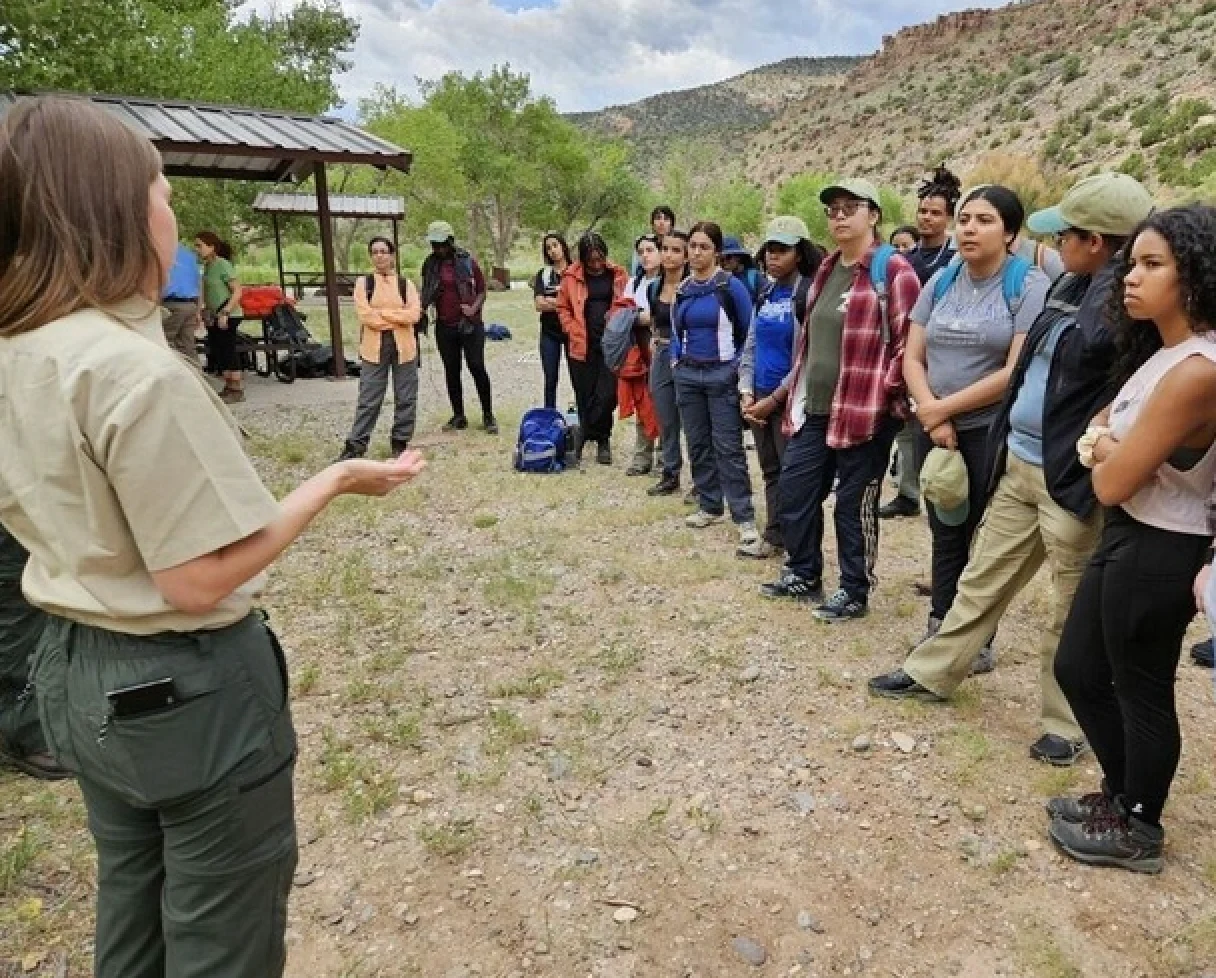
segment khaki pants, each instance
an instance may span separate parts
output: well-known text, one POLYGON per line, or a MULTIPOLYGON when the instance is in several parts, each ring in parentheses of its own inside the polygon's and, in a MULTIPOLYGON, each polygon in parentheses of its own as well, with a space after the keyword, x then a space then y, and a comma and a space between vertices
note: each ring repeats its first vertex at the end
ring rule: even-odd
POLYGON ((1007 471, 1002 478, 976 534, 971 557, 959 581, 958 592, 938 634, 918 647, 903 666, 913 679, 940 696, 948 697, 969 674, 979 653, 1014 598, 1047 560, 1051 573, 1053 601, 1050 619, 1042 625, 1041 652, 1042 721, 1045 732, 1072 740, 1082 739, 1082 734, 1054 675, 1054 663, 1060 635, 1082 573, 1099 540, 1102 516, 1099 509, 1083 522, 1056 504, 1048 495, 1042 470, 1009 454, 1007 471))
POLYGON ((195 332, 198 325, 200 308, 198 302, 187 302, 167 301, 162 305, 168 314, 163 320, 163 328, 168 345, 185 356, 197 366, 199 362, 196 346, 195 332))

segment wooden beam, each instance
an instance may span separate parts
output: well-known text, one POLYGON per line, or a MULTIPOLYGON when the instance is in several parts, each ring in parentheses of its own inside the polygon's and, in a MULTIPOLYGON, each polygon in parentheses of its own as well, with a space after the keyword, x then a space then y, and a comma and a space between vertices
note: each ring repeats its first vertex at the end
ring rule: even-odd
POLYGON ((277 214, 272 214, 272 221, 274 233, 279 284, 285 298, 287 294, 284 271, 279 220, 277 214))
POLYGON ((330 323, 331 345, 333 353, 335 377, 342 378, 346 375, 339 299, 333 239, 332 221, 329 206, 327 178, 324 162, 317 162, 314 168, 322 255, 325 280, 326 299, 330 323))

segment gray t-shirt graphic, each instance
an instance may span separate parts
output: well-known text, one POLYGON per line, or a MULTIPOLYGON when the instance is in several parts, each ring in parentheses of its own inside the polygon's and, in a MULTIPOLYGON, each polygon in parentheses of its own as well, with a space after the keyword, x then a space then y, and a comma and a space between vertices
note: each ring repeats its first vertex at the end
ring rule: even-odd
MULTIPOLYGON (((910 315, 910 320, 926 329, 928 383, 935 396, 943 399, 1004 368, 1015 334, 1027 332, 1044 307, 1051 281, 1039 268, 1032 268, 1027 275, 1021 297, 1014 300, 1012 313, 1004 297, 1002 272, 975 282, 964 266, 944 296, 935 305, 933 298, 937 282, 944 270, 936 273, 926 284, 910 315)), ((990 425, 1000 409, 998 403, 952 418, 956 428, 965 430, 990 425)))

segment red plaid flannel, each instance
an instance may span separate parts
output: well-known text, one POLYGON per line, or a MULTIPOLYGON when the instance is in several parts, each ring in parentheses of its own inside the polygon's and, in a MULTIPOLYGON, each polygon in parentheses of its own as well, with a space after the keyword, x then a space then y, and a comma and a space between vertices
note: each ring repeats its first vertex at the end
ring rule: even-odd
MULTIPOLYGON (((920 281, 908 261, 896 253, 890 257, 887 269, 887 297, 890 327, 890 343, 883 344, 880 305, 868 271, 875 248, 871 248, 855 266, 841 337, 841 369, 831 407, 826 439, 828 446, 840 450, 869 441, 886 415, 907 418, 907 395, 902 366, 908 330, 908 317, 920 293, 920 281)), ((805 379, 803 370, 807 347, 807 321, 799 323, 794 346, 794 363, 784 385, 788 392, 783 419, 783 431, 788 438, 800 430, 804 418, 794 422, 792 408, 805 379)), ((807 320, 823 286, 841 256, 838 249, 822 262, 808 295, 807 320)))

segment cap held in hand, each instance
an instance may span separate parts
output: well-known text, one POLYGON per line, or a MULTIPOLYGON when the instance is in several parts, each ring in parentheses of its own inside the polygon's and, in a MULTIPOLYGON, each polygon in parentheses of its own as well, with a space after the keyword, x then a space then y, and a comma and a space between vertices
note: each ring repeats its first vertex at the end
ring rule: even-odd
POLYGON ((937 519, 947 526, 959 526, 967 520, 970 511, 968 471, 961 452, 936 446, 929 451, 921 470, 920 479, 921 493, 926 502, 932 505, 937 519))

